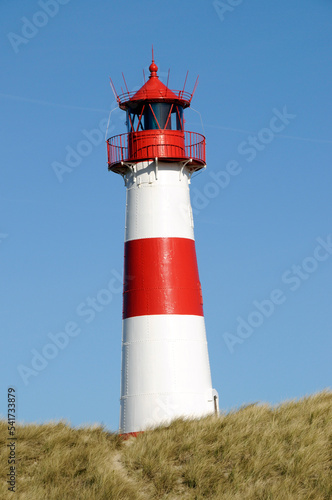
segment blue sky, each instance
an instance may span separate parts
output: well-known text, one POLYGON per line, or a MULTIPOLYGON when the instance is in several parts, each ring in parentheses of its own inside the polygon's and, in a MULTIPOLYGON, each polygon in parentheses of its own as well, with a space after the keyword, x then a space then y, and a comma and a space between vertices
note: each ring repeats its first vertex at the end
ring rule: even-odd
MULTIPOLYGON (((121 2, 58 0, 46 2, 1 1, 0 20, 2 73, 0 78, 1 130, 0 238, 1 308, 0 414, 6 414, 6 391, 9 386, 16 386, 19 421, 40 422, 63 418, 75 425, 98 422, 116 431, 119 412, 123 251, 125 191, 121 177, 107 171, 104 138, 105 121, 115 104, 109 81, 110 75, 120 93, 122 70, 132 91, 143 84, 142 69, 148 70, 153 42, 160 75, 164 82, 170 67, 170 88, 181 88, 188 69, 187 90, 191 90, 199 73, 199 85, 192 103, 201 116, 191 110, 186 112, 186 129, 206 134, 207 148, 207 170, 192 178, 192 201, 195 217, 195 235, 203 297, 213 384, 219 392, 221 409, 225 410, 256 401, 275 403, 319 391, 331 384, 332 182, 331 164, 332 148, 332 3, 326 0, 302 0, 270 2, 255 0, 208 2, 202 0, 121 2), (65 329, 72 334, 63 349, 49 347, 47 365, 39 360, 38 369, 22 378, 18 368, 23 365, 32 370, 32 358, 65 329), (93 308, 89 316, 79 312, 93 308), (56 175, 60 164, 66 169, 56 175)), ((123 112, 115 111, 111 115, 110 136, 125 132, 123 112)))

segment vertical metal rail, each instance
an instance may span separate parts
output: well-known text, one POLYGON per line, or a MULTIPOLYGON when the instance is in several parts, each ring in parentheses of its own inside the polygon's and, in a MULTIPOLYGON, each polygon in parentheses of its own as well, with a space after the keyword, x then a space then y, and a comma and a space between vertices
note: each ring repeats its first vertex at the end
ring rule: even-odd
POLYGON ((122 142, 122 135, 118 136, 120 137, 120 147, 121 161, 123 161, 123 157, 122 142))

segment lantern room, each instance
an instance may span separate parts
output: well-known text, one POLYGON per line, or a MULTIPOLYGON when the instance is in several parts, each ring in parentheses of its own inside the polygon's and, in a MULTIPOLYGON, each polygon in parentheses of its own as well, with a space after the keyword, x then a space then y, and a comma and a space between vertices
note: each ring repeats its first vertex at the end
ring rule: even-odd
POLYGON ((190 171, 197 171, 205 166, 205 137, 198 133, 185 130, 184 110, 189 107, 197 85, 197 80, 192 94, 185 91, 185 87, 180 91, 171 90, 159 80, 157 73, 158 68, 153 59, 149 68, 150 74, 149 78, 137 92, 125 92, 118 96, 112 83, 113 90, 116 96, 119 107, 126 112, 127 133, 111 137, 107 140, 108 160, 108 169, 124 176, 132 163, 143 161, 154 160, 185 163, 190 171))

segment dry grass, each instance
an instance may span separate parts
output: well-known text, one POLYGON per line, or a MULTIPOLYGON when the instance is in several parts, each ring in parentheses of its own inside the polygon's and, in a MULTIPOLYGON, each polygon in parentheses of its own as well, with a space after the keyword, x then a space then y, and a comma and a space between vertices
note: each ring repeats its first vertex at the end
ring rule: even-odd
POLYGON ((325 391, 316 395, 294 402, 288 402, 273 408, 266 405, 251 405, 218 418, 212 417, 191 421, 177 420, 169 426, 149 431, 127 441, 100 428, 73 429, 63 423, 40 425, 26 425, 17 427, 17 475, 17 491, 14 495, 7 491, 6 476, 8 471, 6 442, 7 426, 5 422, 0 422, 0 499, 6 499, 12 496, 20 500, 86 500, 209 499, 283 499, 332 499, 331 467, 332 393, 325 391))

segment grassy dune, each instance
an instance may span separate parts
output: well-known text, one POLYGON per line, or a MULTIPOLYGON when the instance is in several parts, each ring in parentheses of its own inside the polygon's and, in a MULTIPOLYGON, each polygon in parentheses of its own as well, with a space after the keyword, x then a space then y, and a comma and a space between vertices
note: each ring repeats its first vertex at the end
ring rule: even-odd
POLYGON ((115 434, 110 433, 101 428, 73 429, 63 423, 51 423, 43 425, 20 425, 17 429, 17 478, 16 493, 7 491, 6 476, 8 471, 7 422, 0 421, 0 499, 10 498, 22 500, 82 500, 213 499, 315 499, 332 499, 331 465, 332 423, 332 393, 325 391, 316 395, 297 401, 287 402, 274 408, 264 405, 251 405, 225 415, 189 421, 178 420, 166 427, 155 429, 125 441, 115 434))

